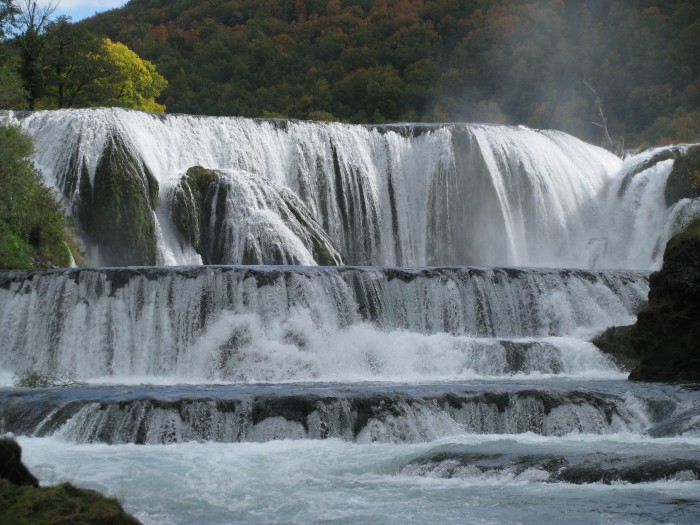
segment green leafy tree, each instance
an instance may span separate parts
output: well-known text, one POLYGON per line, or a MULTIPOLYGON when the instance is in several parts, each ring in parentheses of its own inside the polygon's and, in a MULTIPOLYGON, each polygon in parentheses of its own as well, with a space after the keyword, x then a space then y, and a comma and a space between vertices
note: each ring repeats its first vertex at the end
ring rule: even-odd
POLYGON ((43 62, 46 39, 45 31, 52 15, 58 4, 50 3, 40 6, 36 0, 23 0, 18 3, 18 11, 14 22, 17 33, 15 41, 19 49, 20 62, 19 67, 19 73, 23 80, 25 88, 28 94, 29 109, 34 109, 37 101, 42 94, 44 86, 43 77, 43 62))
POLYGON ((40 105, 45 108, 66 108, 90 105, 96 101, 95 86, 105 73, 104 68, 99 59, 101 48, 100 41, 82 26, 72 24, 69 18, 61 16, 47 25, 45 37, 46 43, 43 60, 44 68, 43 75, 44 95, 40 105))
POLYGON ((106 38, 101 43, 101 56, 95 57, 103 66, 103 76, 96 82, 104 105, 114 105, 152 112, 165 112, 165 106, 156 102, 155 98, 159 96, 168 84, 165 78, 158 73, 154 64, 141 58, 125 45, 106 38))
POLYGON ((12 0, 0 0, 0 42, 4 42, 7 34, 11 32, 11 28, 14 26, 16 17, 19 12, 18 8, 13 4, 12 0))
POLYGON ((15 5, 9 0, 0 0, 0 109, 22 108, 26 106, 27 100, 27 93, 24 89, 22 79, 17 73, 13 57, 8 48, 8 44, 6 38, 14 26, 16 17, 19 12, 15 5))
POLYGON ((2 64, 0 67, 0 109, 24 109, 27 105, 27 93, 23 86, 22 78, 16 73, 12 67, 2 64))

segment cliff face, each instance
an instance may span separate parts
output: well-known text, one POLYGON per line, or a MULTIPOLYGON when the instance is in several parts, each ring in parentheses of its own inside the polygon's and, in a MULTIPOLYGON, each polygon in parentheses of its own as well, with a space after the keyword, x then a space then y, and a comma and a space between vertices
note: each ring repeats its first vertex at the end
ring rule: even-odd
POLYGON ((662 270, 651 275, 649 302, 639 313, 637 323, 628 331, 629 343, 640 359, 639 365, 635 367, 630 375, 630 380, 657 381, 700 381, 700 219, 696 219, 681 233, 672 238, 667 245, 662 270))

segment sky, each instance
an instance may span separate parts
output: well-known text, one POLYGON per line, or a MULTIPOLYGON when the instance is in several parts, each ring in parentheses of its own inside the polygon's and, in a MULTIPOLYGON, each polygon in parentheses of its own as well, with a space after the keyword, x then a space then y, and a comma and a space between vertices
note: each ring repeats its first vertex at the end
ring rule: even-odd
POLYGON ((55 18, 61 15, 70 16, 74 22, 94 15, 95 13, 115 8, 120 7, 127 3, 127 0, 94 0, 90 1, 86 0, 37 0, 39 5, 44 5, 58 1, 58 7, 51 18, 55 18))

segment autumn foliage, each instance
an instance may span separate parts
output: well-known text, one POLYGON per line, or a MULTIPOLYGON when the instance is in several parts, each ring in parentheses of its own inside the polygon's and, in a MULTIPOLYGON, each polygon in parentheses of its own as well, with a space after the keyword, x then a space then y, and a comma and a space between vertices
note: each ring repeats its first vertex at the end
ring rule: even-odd
POLYGON ((590 123, 597 117, 593 97, 582 81, 595 86, 603 102, 612 136, 625 135, 630 143, 699 139, 700 109, 700 4, 691 0, 651 1, 635 0, 343 0, 140 0, 83 22, 86 29, 124 43, 155 64, 170 82, 161 99, 171 111, 208 114, 310 118, 314 115, 354 122, 469 120, 520 123, 532 126, 559 128, 591 140, 599 139, 599 130, 590 123))

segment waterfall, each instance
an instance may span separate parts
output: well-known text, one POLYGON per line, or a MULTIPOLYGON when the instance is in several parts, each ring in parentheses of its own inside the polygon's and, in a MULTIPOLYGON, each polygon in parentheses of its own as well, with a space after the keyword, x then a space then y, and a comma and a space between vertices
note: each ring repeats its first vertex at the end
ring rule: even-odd
POLYGON ((700 210, 695 200, 668 210, 662 196, 672 159, 635 172, 651 153, 624 162, 603 150, 556 131, 539 131, 518 127, 467 124, 360 126, 331 123, 149 114, 114 108, 25 113, 4 112, 0 121, 18 124, 30 134, 36 147, 35 161, 48 184, 58 190, 84 231, 89 263, 97 265, 151 264, 238 264, 242 263, 412 265, 498 265, 649 269, 658 267, 668 233, 700 210), (107 181, 126 176, 142 195, 132 207, 141 210, 146 230, 119 223, 107 181), (206 183, 186 178, 189 168, 202 166, 212 180, 206 183), (200 199, 200 205, 183 206, 183 190, 190 201, 200 199), (104 232, 111 227, 124 232, 123 238, 104 232), (192 189, 197 181, 201 195, 192 189))
POLYGON ((561 132, 478 124, 356 126, 331 123, 147 114, 121 109, 86 109, 65 111, 0 112, 0 123, 20 125, 34 140, 36 165, 76 220, 92 267, 0 272, 0 432, 18 435, 30 466, 42 479, 75 481, 119 497, 143 523, 378 522, 557 523, 564 505, 572 523, 590 523, 592 515, 606 521, 695 523, 700 465, 700 402, 693 386, 627 382, 627 370, 589 341, 607 327, 631 324, 648 295, 650 270, 659 269, 667 239, 700 213, 700 199, 673 197, 674 161, 688 146, 659 147, 623 160, 561 132), (68 379, 68 385, 33 388, 14 386, 34 377, 68 379))
POLYGON ((86 379, 113 377, 132 383, 145 376, 168 381, 278 382, 283 381, 413 381, 538 374, 614 376, 618 369, 589 343, 579 339, 611 324, 632 323, 634 310, 648 294, 647 273, 517 269, 442 268, 428 269, 240 267, 192 267, 168 269, 81 269, 0 273, 0 357, 6 372, 20 372, 31 365, 56 368, 86 379))
POLYGON ((188 387, 177 395, 169 396, 156 387, 145 393, 131 391, 113 392, 106 400, 100 388, 87 388, 79 398, 70 399, 61 395, 34 396, 30 393, 6 401, 0 409, 0 419, 17 431, 38 436, 54 435, 78 443, 143 444, 162 444, 192 441, 224 442, 229 443, 250 441, 261 442, 279 439, 325 439, 334 438, 361 443, 412 443, 437 439, 463 432, 478 434, 518 434, 528 432, 545 436, 562 436, 572 432, 592 434, 610 434, 642 430, 648 423, 641 403, 610 393, 560 391, 556 389, 523 389, 499 392, 480 392, 467 389, 446 391, 439 389, 429 392, 405 392, 376 387, 365 390, 321 388, 289 392, 283 397, 253 388, 223 391, 221 387, 188 387), (27 404, 36 404, 35 410, 27 411, 27 404))

